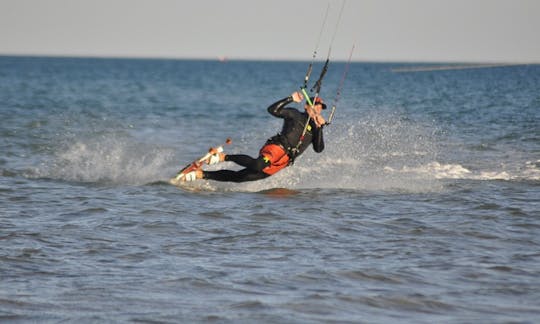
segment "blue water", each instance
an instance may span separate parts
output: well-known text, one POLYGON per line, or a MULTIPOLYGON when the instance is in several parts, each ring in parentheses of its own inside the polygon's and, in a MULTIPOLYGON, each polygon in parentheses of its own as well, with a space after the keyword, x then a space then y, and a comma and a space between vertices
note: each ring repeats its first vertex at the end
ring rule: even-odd
MULTIPOLYGON (((0 57, 0 320, 27 322, 226 322, 310 323, 314 322, 419 323, 447 322, 534 323, 540 318, 540 74, 540 65, 399 73, 393 70, 403 64, 352 63, 333 124, 325 128, 326 149, 321 155, 308 150, 295 165, 263 181, 239 184, 200 181, 180 188, 167 184, 168 179, 187 163, 230 136, 234 142, 225 151, 255 155, 261 145, 281 128, 281 122, 267 113, 266 106, 298 89, 307 69, 308 62, 203 61, 19 57, 0 57)), ((345 63, 332 63, 320 95, 333 104, 345 63)), ((236 168, 228 163, 211 168, 236 168)), ((317 62, 314 78, 322 65, 317 62)))

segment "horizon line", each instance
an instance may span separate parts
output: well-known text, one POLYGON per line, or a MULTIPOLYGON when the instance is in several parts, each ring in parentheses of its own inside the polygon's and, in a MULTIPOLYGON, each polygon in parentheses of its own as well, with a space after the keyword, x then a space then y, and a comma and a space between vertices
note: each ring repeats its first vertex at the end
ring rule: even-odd
MULTIPOLYGON (((248 57, 208 56, 190 56, 130 55, 122 55, 80 54, 37 53, 4 53, 0 52, 0 57, 26 57, 59 58, 92 59, 123 59, 174 60, 215 61, 224 63, 228 62, 255 61, 268 62, 268 61, 287 62, 308 62, 312 60, 308 58, 304 59, 297 58, 269 57, 262 58, 248 57)), ((439 70, 448 69, 458 69, 450 65, 461 64, 465 66, 470 65, 476 65, 479 67, 489 67, 519 65, 535 65, 540 64, 540 61, 523 61, 517 60, 513 61, 487 60, 462 60, 440 59, 430 59, 426 60, 416 59, 394 59, 352 58, 351 63, 371 63, 404 64, 449 64, 449 67, 440 67, 439 70)), ((393 72, 409 72, 426 71, 430 67, 405 67, 393 69, 393 72)), ((348 58, 338 58, 330 61, 341 62, 346 63, 348 58)), ((320 58, 314 60, 324 62, 325 58, 320 58)))

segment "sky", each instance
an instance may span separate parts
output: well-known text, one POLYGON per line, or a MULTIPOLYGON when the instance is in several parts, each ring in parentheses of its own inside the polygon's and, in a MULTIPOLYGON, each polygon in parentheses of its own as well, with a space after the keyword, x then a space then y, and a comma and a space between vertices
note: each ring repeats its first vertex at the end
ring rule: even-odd
POLYGON ((354 43, 353 61, 519 63, 540 63, 540 0, 347 0, 340 21, 339 16, 342 0, 277 0, 267 1, 245 0, 0 0, 0 55, 37 55, 219 59, 290 60, 311 60, 316 49, 318 58, 325 59, 331 47, 331 57, 335 60, 346 60, 354 43), (328 19, 323 20, 328 7, 328 19))

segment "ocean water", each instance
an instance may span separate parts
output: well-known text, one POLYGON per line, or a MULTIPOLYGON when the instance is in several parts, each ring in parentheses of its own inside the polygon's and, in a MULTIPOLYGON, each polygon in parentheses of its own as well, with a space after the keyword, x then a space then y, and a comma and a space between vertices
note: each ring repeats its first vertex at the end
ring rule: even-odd
MULTIPOLYGON (((180 188, 166 183, 179 169, 228 137, 234 141, 225 152, 256 155, 260 146, 281 128, 281 121, 265 112, 268 105, 300 88, 308 62, 207 61, 21 57, 0 57, 0 320, 16 322, 72 322, 367 323, 536 323, 540 317, 540 65, 530 65, 399 73, 394 70, 404 64, 352 63, 332 124, 325 129, 326 150, 320 155, 308 150, 295 165, 263 181, 239 184, 199 181, 180 188)), ((333 104, 345 63, 332 62, 320 96, 333 104)), ((211 168, 236 168, 226 163, 211 168)), ((323 64, 317 62, 313 79, 323 64)))

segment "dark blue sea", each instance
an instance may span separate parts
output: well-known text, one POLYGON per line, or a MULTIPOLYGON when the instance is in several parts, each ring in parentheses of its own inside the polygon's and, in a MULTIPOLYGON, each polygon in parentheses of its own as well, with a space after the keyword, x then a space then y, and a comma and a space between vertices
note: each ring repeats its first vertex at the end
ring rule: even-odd
MULTIPOLYGON (((326 149, 319 155, 310 149, 292 166, 270 178, 257 182, 233 184, 200 180, 178 188, 167 182, 178 170, 230 136, 233 142, 225 152, 256 155, 262 144, 281 129, 281 121, 266 113, 267 106, 299 89, 310 62, 230 61, 17 57, 0 57, 0 321, 18 322, 275 323, 538 323, 540 316, 540 64, 418 71, 410 64, 352 63, 340 95, 333 123, 325 128, 326 149)), ((334 104, 346 63, 332 61, 320 94, 329 105, 334 104)), ((316 61, 311 81, 316 80, 323 62, 316 61)), ((228 162, 210 168, 238 168, 228 162)))

